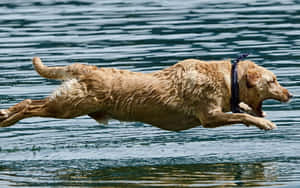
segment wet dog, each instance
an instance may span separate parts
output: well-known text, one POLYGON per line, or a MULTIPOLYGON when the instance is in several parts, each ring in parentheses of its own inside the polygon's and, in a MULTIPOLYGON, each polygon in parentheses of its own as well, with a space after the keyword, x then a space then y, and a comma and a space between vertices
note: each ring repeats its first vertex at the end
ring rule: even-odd
POLYGON ((213 128, 226 125, 237 124, 253 125, 261 129, 269 130, 276 128, 275 124, 264 118, 265 114, 262 110, 262 102, 267 99, 273 99, 286 102, 293 96, 277 82, 276 77, 272 72, 250 61, 241 61, 237 66, 240 102, 240 106, 246 113, 225 113, 230 111, 231 87, 231 60, 205 62, 194 59, 185 60, 162 70, 150 73, 142 73, 110 68, 99 68, 90 65, 74 64, 63 67, 48 67, 42 64, 40 58, 34 57, 33 62, 36 71, 42 76, 49 79, 65 80, 63 84, 48 97, 42 100, 35 100, 27 99, 9 108, 0 111, 0 127, 10 126, 25 118, 34 117, 71 118, 87 115, 100 123, 104 123, 111 118, 123 121, 138 121, 150 124, 166 130, 179 131, 195 127, 201 125, 207 128, 213 128))

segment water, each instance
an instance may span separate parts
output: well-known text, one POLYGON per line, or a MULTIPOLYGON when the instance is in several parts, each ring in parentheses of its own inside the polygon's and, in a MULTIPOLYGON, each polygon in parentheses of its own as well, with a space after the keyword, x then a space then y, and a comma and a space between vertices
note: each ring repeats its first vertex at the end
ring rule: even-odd
POLYGON ((181 132, 167 132, 143 123, 110 121, 108 125, 100 125, 87 117, 65 120, 35 118, 23 120, 14 126, 0 129, 0 186, 41 187, 89 186, 102 187, 189 187, 300 187, 300 134, 299 121, 300 101, 299 96, 300 68, 300 5, 298 1, 287 0, 236 1, 231 0, 211 1, 147 0, 143 1, 131 0, 88 1, 78 0, 50 1, 20 0, 10 1, 4 0, 0 1, 0 94, 1 108, 6 108, 27 98, 42 99, 58 86, 59 82, 42 78, 32 69, 31 58, 39 55, 47 65, 66 65, 76 62, 90 63, 102 67, 113 67, 135 71, 149 72, 161 69, 187 58, 196 58, 207 60, 234 58, 241 52, 251 52, 250 59, 271 70, 278 76, 279 81, 293 93, 295 97, 288 105, 273 101, 265 101, 264 108, 269 118, 279 126, 277 130, 267 132, 239 125, 209 130, 199 127, 181 132))

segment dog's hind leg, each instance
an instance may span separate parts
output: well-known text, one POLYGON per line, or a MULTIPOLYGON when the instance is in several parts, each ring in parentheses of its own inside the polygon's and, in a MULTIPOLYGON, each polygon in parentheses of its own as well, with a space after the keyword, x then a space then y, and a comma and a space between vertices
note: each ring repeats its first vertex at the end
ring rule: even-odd
POLYGON ((37 116, 46 117, 50 115, 45 109, 45 104, 47 103, 47 99, 41 100, 35 100, 27 99, 7 109, 4 109, 0 110, 0 127, 5 127, 10 126, 25 118, 37 116))
POLYGON ((76 117, 84 115, 88 115, 100 123, 104 123, 110 118, 106 114, 100 111, 93 112, 96 107, 94 105, 90 104, 86 106, 80 104, 78 105, 74 105, 74 101, 70 101, 61 99, 62 100, 54 100, 50 98, 47 98, 42 100, 35 100, 27 99, 7 109, 0 110, 0 127, 7 127, 12 125, 23 119, 33 117, 47 117, 54 118, 67 119, 76 117))
POLYGON ((84 115, 83 113, 77 111, 79 110, 75 108, 75 107, 68 103, 64 103, 63 101, 60 102, 46 98, 47 99, 39 100, 35 100, 27 99, 7 109, 4 109, 0 110, 0 127, 7 127, 12 125, 23 119, 33 117, 46 117, 66 119, 84 115))

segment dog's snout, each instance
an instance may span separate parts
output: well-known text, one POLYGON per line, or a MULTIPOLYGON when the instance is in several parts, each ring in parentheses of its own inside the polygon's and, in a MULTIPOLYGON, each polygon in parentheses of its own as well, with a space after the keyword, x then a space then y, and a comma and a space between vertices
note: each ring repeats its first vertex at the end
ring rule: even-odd
POLYGON ((293 95, 285 88, 281 86, 280 89, 281 87, 281 93, 280 91, 281 95, 280 93, 280 99, 278 99, 282 102, 288 102, 292 97, 293 99, 293 95))

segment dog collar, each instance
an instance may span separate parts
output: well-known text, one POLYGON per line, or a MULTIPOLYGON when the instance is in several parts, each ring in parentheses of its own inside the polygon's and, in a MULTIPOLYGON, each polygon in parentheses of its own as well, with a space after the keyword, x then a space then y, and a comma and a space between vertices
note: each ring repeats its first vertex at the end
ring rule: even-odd
POLYGON ((248 56, 250 54, 243 54, 238 57, 238 58, 233 61, 231 68, 231 103, 231 111, 234 113, 242 113, 242 112, 239 106, 239 101, 240 103, 239 96, 239 88, 238 77, 237 66, 239 62, 240 61, 248 56))

